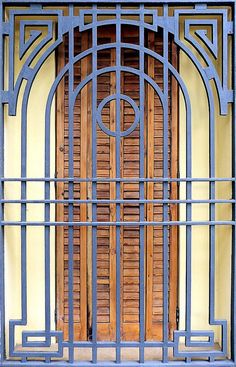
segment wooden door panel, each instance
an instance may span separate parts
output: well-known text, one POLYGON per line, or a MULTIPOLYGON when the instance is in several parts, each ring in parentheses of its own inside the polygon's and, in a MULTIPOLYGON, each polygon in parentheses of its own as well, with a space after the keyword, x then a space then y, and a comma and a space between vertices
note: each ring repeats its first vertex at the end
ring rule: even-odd
MULTIPOLYGON (((97 334, 98 340, 115 340, 116 328, 116 226, 98 226, 97 231, 97 334)), ((135 225, 131 227, 121 226, 120 244, 121 248, 121 284, 121 340, 139 340, 139 250, 140 232, 139 225, 135 225)), ((91 273, 92 235, 90 226, 74 227, 73 239, 74 243, 74 323, 75 340, 86 340, 90 337, 92 324, 92 277, 91 273)), ((146 285, 145 297, 146 319, 146 340, 162 340, 163 304, 163 232, 160 226, 149 227, 145 229, 146 267, 145 273, 146 285)), ((163 113, 160 100, 151 86, 145 82, 145 174, 148 178, 163 177, 163 113)), ((74 176, 84 178, 92 176, 91 135, 92 118, 91 113, 91 101, 92 81, 83 88, 76 101, 74 112, 73 140, 74 176)), ((64 330, 66 339, 68 335, 68 228, 57 227, 57 296, 58 328, 64 330)), ((69 147, 68 132, 68 75, 59 86, 57 97, 57 177, 69 177, 68 166, 69 147)), ((140 134, 138 125, 132 133, 121 139, 120 176, 126 178, 137 178, 140 174, 140 134)), ((115 138, 106 134, 97 126, 97 178, 116 178, 116 145, 115 138)), ((177 105, 177 88, 174 81, 169 76, 169 88, 171 95, 169 106, 169 137, 168 148, 169 176, 176 177, 178 163, 177 146, 178 142, 177 105)), ((169 267, 170 272, 169 285, 169 309, 170 333, 175 327, 175 314, 177 299, 177 230, 172 227, 169 233, 170 244, 169 267)), ((139 77, 128 72, 121 72, 121 93, 131 98, 139 107, 139 77)), ((97 103, 116 92, 116 77, 115 72, 103 74, 97 78, 97 103)), ((145 60, 145 72, 161 87, 163 83, 163 73, 162 66, 149 56, 145 60)), ((129 103, 122 100, 120 108, 120 122, 122 131, 128 130, 134 120, 134 112, 129 103)), ((121 205, 121 221, 140 221, 139 203, 127 203, 121 205)), ((116 204, 97 204, 97 221, 116 221, 116 204)), ((115 132, 116 116, 116 107, 113 100, 103 108, 102 121, 108 129, 115 132)), ((88 56, 74 66, 75 85, 91 73, 91 57, 88 56)), ((116 199, 116 183, 97 183, 97 199, 116 199)), ((115 49, 107 49, 98 53, 98 69, 116 65, 115 49)), ((121 183, 121 199, 139 200, 139 183, 121 183)), ((127 49, 121 53, 121 65, 139 69, 139 56, 136 50, 127 49)), ((145 219, 149 221, 162 221, 163 208, 162 204, 145 204, 145 219)), ((91 35, 87 32, 75 33, 75 54, 91 47, 91 35)), ((163 198, 163 184, 150 182, 145 185, 145 197, 150 200, 163 198)), ((146 45, 157 53, 162 54, 162 35, 150 31, 146 36, 146 45)), ((74 220, 91 221, 91 204, 76 204, 74 208, 74 220)), ((74 183, 74 197, 80 199, 91 199, 91 183, 74 183)), ((138 31, 135 27, 123 28, 122 42, 138 44, 139 40, 138 31)), ((98 44, 115 42, 115 32, 113 27, 98 31, 98 44)), ((60 50, 58 57, 59 69, 68 59, 68 42, 65 38, 64 46, 60 50)), ((57 209, 57 220, 68 220, 68 205, 58 204, 57 209)), ((57 198, 68 198, 68 183, 59 183, 57 187, 57 198)), ((171 199, 178 198, 177 186, 169 185, 171 199)), ((177 64, 176 51, 170 41, 170 58, 177 64)), ((178 214, 175 205, 168 211, 174 221, 178 214)))

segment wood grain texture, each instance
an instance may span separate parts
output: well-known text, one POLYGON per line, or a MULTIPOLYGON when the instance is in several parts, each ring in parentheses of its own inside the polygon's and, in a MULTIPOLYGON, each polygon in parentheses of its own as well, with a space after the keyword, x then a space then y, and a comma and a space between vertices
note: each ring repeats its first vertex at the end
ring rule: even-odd
MULTIPOLYGON (((109 340, 115 340, 116 330, 116 229, 113 225, 110 228, 110 336, 109 340)), ((110 137, 110 177, 115 179, 116 175, 116 143, 114 137, 110 137)), ((115 132, 116 114, 116 106, 115 101, 112 101, 110 105, 110 130, 115 132)), ((110 74, 110 93, 111 95, 116 93, 116 78, 114 72, 110 74)), ((110 221, 116 221, 116 204, 110 204, 110 221)), ((111 200, 116 198, 116 183, 112 182, 110 185, 110 198, 111 200)), ((111 49, 111 54, 110 65, 115 67, 116 60, 116 56, 115 49, 111 49)), ((115 36, 114 32, 111 32, 111 37, 110 41, 115 43, 115 36)))
MULTIPOLYGON (((150 227, 146 232, 146 311, 146 338, 151 340, 152 336, 152 316, 153 294, 153 242, 154 228, 150 227)), ((146 104, 147 102, 146 111, 147 137, 147 157, 154 157, 154 107, 153 103, 154 99, 154 90, 150 85, 146 85, 146 104)), ((155 75, 154 66, 154 59, 149 57, 147 63, 147 73, 150 77, 154 79, 155 75)), ((152 178, 154 177, 154 161, 151 159, 145 159, 148 161, 146 169, 147 169, 147 177, 152 178)), ((147 199, 152 200, 154 191, 154 183, 150 181, 147 185, 147 199)), ((147 212, 146 216, 148 221, 153 221, 153 215, 154 209, 152 204, 147 204, 147 212)), ((154 45, 155 36, 153 32, 148 33, 148 48, 152 49, 154 45)))
MULTIPOLYGON (((80 305, 81 311, 80 310, 81 318, 81 340, 87 340, 87 243, 88 239, 86 226, 80 228, 81 249, 80 252, 80 262, 81 282, 80 287, 81 301, 80 305)), ((81 92, 81 160, 81 178, 87 178, 88 174, 87 169, 88 146, 87 142, 89 133, 88 126, 88 103, 89 85, 86 85, 81 92)), ((88 61, 85 57, 81 62, 81 78, 82 80, 89 74, 89 68, 88 61)), ((86 50, 89 46, 88 33, 84 31, 81 35, 81 51, 86 50)), ((87 219, 87 204, 80 204, 80 220, 86 223, 87 219)), ((81 182, 80 187, 80 197, 83 201, 87 199, 87 182, 81 182)))
MULTIPOLYGON (((116 226, 98 226, 97 231, 97 324, 98 340, 115 340, 116 322, 116 226)), ((139 226, 121 227, 121 284, 121 335, 123 340, 139 340, 139 226)), ((145 231, 146 283, 146 340, 162 340, 163 304, 163 235, 161 226, 154 226, 145 231)), ((74 304, 75 336, 76 340, 86 340, 91 332, 92 318, 91 309, 92 301, 91 290, 92 286, 91 265, 91 228, 76 227, 74 231, 74 304)), ((145 88, 145 167, 146 177, 163 177, 163 113, 160 101, 152 87, 146 83, 145 88)), ((91 157, 91 84, 83 88, 75 103, 74 116, 74 177, 91 177, 92 162, 91 157)), ((68 228, 58 227, 57 238, 57 283, 58 327, 68 335, 68 228)), ((57 102, 57 134, 57 177, 67 177, 68 173, 68 81, 67 77, 58 89, 57 102)), ((170 76, 169 81, 169 136, 168 145, 169 175, 177 178, 178 170, 178 86, 170 76)), ((116 143, 114 138, 107 135, 97 125, 97 177, 116 178, 116 143)), ((134 178, 139 177, 139 146, 140 142, 139 126, 128 136, 121 139, 120 171, 122 177, 134 178)), ((170 272, 169 306, 170 336, 176 327, 175 316, 177 302, 178 264, 178 232, 176 227, 171 228, 169 235, 170 244, 169 265, 170 272)), ((104 73, 97 78, 97 95, 98 105, 105 97, 116 92, 115 73, 104 73)), ((139 80, 136 75, 122 72, 121 77, 121 92, 129 96, 139 105, 139 80)), ((145 64, 147 74, 162 88, 163 84, 163 66, 150 57, 146 57, 145 64)), ((116 204, 97 204, 97 221, 116 221, 116 204)), ((121 115, 121 130, 127 130, 134 122, 134 111, 128 102, 122 102, 120 107, 121 115)), ((116 104, 112 102, 103 107, 102 120, 106 127, 115 131, 116 104)), ((121 204, 121 221, 139 221, 139 204, 121 204)), ((116 183, 97 183, 97 199, 114 199, 116 195, 116 183)), ((116 64, 115 49, 98 51, 98 69, 116 64)), ((86 58, 74 66, 76 86, 91 70, 91 58, 86 58)), ((121 199, 139 199, 139 183, 121 183, 121 199)), ((134 49, 122 50, 122 64, 137 69, 139 65, 139 55, 134 49)), ((146 204, 146 220, 162 221, 163 212, 162 204, 146 204)), ((147 46, 160 54, 163 48, 162 34, 149 32, 146 36, 147 46)), ((82 204, 74 206, 74 220, 91 221, 91 205, 82 204)), ((161 183, 147 183, 145 189, 147 199, 163 199, 163 188, 161 183)), ((75 32, 75 54, 91 45, 90 34, 75 32)), ((91 184, 74 184, 74 197, 83 199, 91 196, 91 184)), ((101 27, 98 33, 98 44, 114 42, 115 38, 114 27, 104 32, 101 27)), ((123 27, 122 41, 138 44, 139 38, 137 30, 123 27)), ((57 205, 57 220, 68 220, 68 205, 57 205)), ((57 197, 68 198, 68 184, 57 186, 57 197)), ((68 59, 68 41, 65 41, 64 51, 58 56, 58 66, 68 59)), ((169 186, 169 194, 171 198, 178 198, 178 188, 175 183, 169 186)), ((169 214, 173 221, 178 219, 177 205, 171 205, 169 214)), ((170 43, 172 63, 177 66, 177 49, 170 43)))

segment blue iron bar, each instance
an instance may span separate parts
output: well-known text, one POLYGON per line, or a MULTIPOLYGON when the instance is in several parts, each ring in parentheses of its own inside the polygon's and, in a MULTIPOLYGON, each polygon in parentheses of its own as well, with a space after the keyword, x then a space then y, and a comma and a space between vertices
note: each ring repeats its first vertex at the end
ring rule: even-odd
MULTIPOLYGON (((145 330, 145 265, 144 261, 145 253, 145 237, 144 239, 145 231, 145 227, 140 225, 139 232, 139 298, 139 338, 140 342, 139 351, 139 362, 144 364, 145 357, 144 352, 145 330)), ((144 131, 144 121, 145 117, 144 112, 145 98, 144 93, 145 87, 143 78, 139 78, 139 95, 140 115, 139 138, 139 171, 140 177, 144 177, 145 173, 145 154, 144 131)), ((139 70, 144 74, 144 54, 143 50, 144 44, 144 7, 142 4, 139 9, 140 11, 139 42, 140 47, 139 56, 139 70)), ((142 201, 145 197, 145 189, 144 182, 139 182, 139 197, 142 201)), ((145 205, 141 202, 139 208, 140 221, 145 221, 145 205)))
POLYGON ((152 367, 194 367, 192 366, 201 367, 235 367, 235 363, 231 360, 222 361, 208 362, 203 360, 201 361, 191 361, 190 363, 186 363, 183 361, 178 361, 174 362, 170 361, 166 363, 159 361, 148 361, 144 363, 123 361, 120 363, 113 362, 101 361, 96 364, 91 362, 83 361, 79 362, 69 363, 65 361, 58 362, 52 361, 49 363, 33 361, 29 361, 24 363, 17 361, 4 361, 0 367, 26 367, 24 366, 37 367, 90 367, 94 366, 99 367, 147 367, 145 366, 152 367))
MULTIPOLYGON (((51 343, 51 337, 50 333, 51 327, 51 274, 50 270, 51 256, 51 243, 50 234, 51 226, 44 226, 44 264, 45 272, 44 276, 45 288, 45 299, 44 303, 45 315, 45 344, 49 347, 51 343)), ((50 112, 46 108, 45 115, 45 130, 44 137, 45 147, 44 145, 45 154, 44 165, 45 177, 50 177, 51 150, 51 133, 50 112)), ((44 196, 45 200, 50 200, 50 181, 44 181, 44 196)), ((50 203, 45 203, 44 211, 45 221, 50 221, 50 203)), ((50 358, 46 361, 50 362, 50 358)))
POLYGON ((37 199, 1 199, 0 203, 5 204, 19 204, 23 203, 30 204, 58 204, 63 203, 68 204, 72 203, 77 204, 82 204, 86 203, 89 204, 93 203, 100 204, 115 204, 113 203, 122 204, 143 204, 147 203, 164 204, 186 204, 190 203, 195 204, 209 204, 213 203, 218 204, 236 204, 236 199, 177 199, 136 199, 94 199, 96 200, 88 199, 41 199, 43 200, 37 199))
MULTIPOLYGON (((115 7, 110 9, 98 8, 96 12, 97 12, 98 15, 108 15, 112 14, 117 15, 117 6, 115 9, 115 7)), ((121 6, 121 15, 126 14, 136 14, 141 15, 140 12, 140 8, 130 8, 132 9, 122 8, 121 6)), ((143 8, 144 13, 149 15, 153 15, 153 10, 143 8)), ((82 13, 83 15, 87 15, 91 14, 91 9, 85 9, 87 10, 82 10, 82 13)), ((120 19, 120 24, 123 24, 121 23, 122 19, 120 19)), ((99 22, 96 24, 100 24, 99 22)))
MULTIPOLYGON (((79 342, 74 341, 72 345, 76 348, 92 348, 90 347, 95 346, 98 348, 115 348, 117 345, 116 341, 112 342, 107 341, 101 342, 97 341, 96 343, 83 341, 85 342, 79 342)), ((120 345, 120 347, 129 348, 135 348, 139 347, 141 343, 137 341, 138 342, 131 342, 133 341, 128 342, 124 341, 121 340, 120 345)), ((164 343, 160 341, 161 342, 149 341, 144 341, 143 345, 145 348, 162 347, 164 343)), ((174 347, 174 342, 168 341, 168 345, 169 349, 174 347)), ((62 345, 64 348, 68 347, 68 343, 63 341, 62 345)))
MULTIPOLYGON (((50 260, 50 226, 45 226, 44 231, 44 263, 45 273, 44 275, 45 289, 45 340, 47 345, 50 346, 50 339, 51 341, 50 332, 51 317, 50 302, 51 302, 50 297, 50 260)), ((50 121, 47 115, 45 121, 45 177, 50 176, 50 121)), ((50 181, 45 181, 44 186, 45 186, 44 191, 44 197, 46 201, 50 199, 50 181)), ((50 203, 45 203, 45 211, 44 215, 45 221, 50 221, 50 203)))
MULTIPOLYGON (((115 142, 116 144, 115 150, 116 170, 116 177, 120 178, 121 174, 120 166, 121 142, 121 116, 120 105, 121 101, 120 97, 121 89, 121 46, 120 48, 121 40, 121 12, 120 5, 117 5, 116 10, 117 11, 116 18, 116 96, 116 133, 117 133, 115 142)), ((121 338, 121 311, 120 307, 121 289, 121 282, 120 261, 121 257, 120 240, 120 227, 117 226, 116 229, 116 363, 121 363, 121 350, 120 346, 121 338)), ((116 204, 116 220, 118 223, 121 219, 120 210, 120 204, 116 204)), ((120 189, 120 183, 118 180, 116 183, 116 199, 120 199, 121 190, 120 189)))
MULTIPOLYGON (((26 226, 22 226, 21 229, 21 317, 22 317, 21 321, 17 321, 14 325, 25 325, 27 322, 27 237, 26 226)), ((21 128, 21 175, 26 177, 27 173, 27 98, 24 98, 22 107, 21 128)), ((27 183, 23 181, 21 183, 21 199, 26 199, 27 195, 27 183)), ((26 204, 21 204, 21 221, 27 221, 27 209, 26 204)), ((10 333, 10 354, 14 348, 14 341, 15 337, 14 333, 15 331, 15 327, 13 333, 10 333)))
MULTIPOLYGON (((216 324, 214 315, 215 313, 215 226, 210 226, 209 229, 209 324, 212 325, 216 324)), ((212 99, 212 95, 208 92, 209 106, 209 169, 210 177, 215 175, 215 115, 214 102, 212 99)), ((215 196, 215 182, 211 181, 209 184, 210 199, 214 200, 215 196)), ((209 213, 209 220, 215 220, 215 203, 211 203, 209 213)), ((225 341, 227 347, 227 335, 224 335, 224 339, 222 339, 223 349, 224 351, 225 341)), ((208 361, 214 362, 214 357, 210 356, 208 361)))
POLYGON ((44 222, 20 221, 1 221, 0 224, 2 226, 48 226, 46 225, 55 226, 90 226, 94 227, 101 226, 138 226, 136 225, 145 226, 165 226, 163 225, 172 226, 181 226, 179 225, 188 226, 221 225, 225 225, 236 226, 236 221, 158 221, 160 222, 152 221, 126 222, 122 221, 116 222, 94 222, 96 221, 90 222, 61 222, 63 221, 57 222, 52 221, 48 222, 44 222))
MULTIPOLYGON (((2 364, 4 360, 5 356, 5 295, 5 280, 4 247, 4 230, 5 229, 1 228, 0 233, 0 364, 2 364)), ((0 130, 0 175, 3 176, 4 174, 4 125, 5 124, 1 123, 0 130)), ((2 33, 2 28, 0 25, 0 59, 4 61, 4 47, 2 33)), ((5 63, 1 62, 0 71, 0 90, 3 90, 4 86, 4 64, 5 63)), ((4 109, 3 104, 0 104, 0 119, 3 123, 4 119, 4 109)), ((0 197, 3 198, 4 196, 4 182, 1 182, 0 189, 0 197)), ((0 208, 0 220, 4 219, 4 207, 1 203, 0 208)), ((0 4, 0 19, 1 25, 3 22, 3 7, 1 2, 0 4)))
MULTIPOLYGON (((57 352, 39 352, 35 351, 29 352, 30 351, 26 351, 22 352, 18 352, 20 353, 15 352, 14 357, 20 357, 25 359, 25 361, 28 357, 31 358, 37 358, 35 357, 41 358, 45 358, 45 362, 50 361, 50 358, 57 357, 62 357, 63 355, 58 356, 57 352)), ((212 352, 212 357, 218 358, 222 357, 222 352, 218 350, 217 352, 216 350, 211 352, 207 351, 200 351, 192 352, 189 350, 186 352, 188 353, 194 358, 201 358, 208 357, 212 352)), ((180 352, 182 353, 179 353, 179 357, 183 357, 185 355, 184 352, 180 352)), ((93 348, 97 348, 96 346, 92 345, 90 346, 93 348)), ((60 349, 62 345, 60 343, 60 349)))
MULTIPOLYGON (((68 265, 68 288, 69 298, 68 302, 69 314, 69 334, 68 332, 69 340, 69 361, 70 363, 74 362, 74 349, 72 344, 74 339, 74 273, 74 228, 69 226, 68 233, 68 250, 69 254, 68 265)), ((73 109, 72 98, 74 87, 74 66, 72 62, 74 55, 74 29, 72 26, 69 31, 69 92, 69 119, 68 123, 69 133, 69 161, 68 174, 72 177, 74 174, 74 114, 73 109)), ((69 221, 73 220, 74 214, 74 206, 69 203, 68 214, 69 221)), ((69 199, 73 198, 74 194, 74 183, 69 181, 69 199)), ((74 13, 74 6, 70 4, 69 7, 69 16, 73 17, 74 13)))
MULTIPOLYGON (((90 348, 94 345, 98 348, 112 348, 116 347, 117 343, 115 341, 113 342, 106 341, 102 342, 103 341, 97 341, 96 343, 83 341, 79 342, 74 341, 72 345, 76 348, 84 347, 82 348, 90 348)), ((140 346, 140 342, 136 341, 136 342, 129 341, 131 342, 121 340, 120 345, 120 347, 123 347, 136 348, 140 346)), ((144 341, 143 344, 145 348, 158 347, 163 347, 164 342, 158 341, 160 342, 150 341, 144 341)), ((174 346, 174 342, 170 341, 169 340, 167 344, 169 348, 173 348, 174 346)), ((68 345, 68 343, 63 341, 62 346, 66 348, 68 345)))
MULTIPOLYGON (((236 248, 235 250, 236 242, 236 229, 234 226, 232 229, 232 255, 231 264, 232 268, 231 281, 231 316, 230 314, 231 320, 231 355, 233 360, 236 361, 236 311, 235 313, 236 305, 236 248)), ((235 123, 232 123, 232 158, 233 156, 232 163, 232 174, 235 175, 236 173, 236 128, 235 123)), ((234 37, 233 65, 234 72, 233 74, 234 80, 234 91, 236 88, 236 38, 234 37)), ((236 94, 234 93, 233 121, 236 122, 236 94)), ((234 35, 236 34, 236 10, 234 6, 234 35)), ((234 205, 232 212, 232 220, 236 220, 236 205, 234 205)), ((236 185, 234 181, 233 185, 233 196, 236 200, 236 185)))
MULTIPOLYGON (((136 4, 141 2, 134 0, 95 0, 97 1, 91 0, 84 1, 78 0, 71 0, 67 2, 66 0, 1 0, 4 5, 11 4, 23 5, 28 4, 45 4, 49 5, 53 4, 57 5, 58 4, 67 4, 65 5, 74 4, 81 4, 79 5, 88 4, 125 4, 136 4)), ((140 3, 147 4, 172 4, 176 5, 181 4, 186 4, 186 0, 177 0, 179 1, 173 0, 144 0, 140 3)), ((187 4, 204 3, 219 6, 219 1, 215 0, 189 0, 187 4)), ((235 3, 235 0, 228 0, 226 1, 220 1, 220 5, 226 5, 231 3, 235 3)))
MULTIPOLYGON (((169 43, 169 36, 167 27, 168 19, 168 6, 166 3, 163 7, 163 15, 165 26, 163 30, 163 56, 164 60, 163 67, 163 91, 164 95, 163 118, 163 176, 167 177, 169 173, 168 144, 169 136, 169 118, 168 114, 169 108, 169 83, 168 79, 169 73, 168 65, 169 43)), ((163 324, 163 336, 164 346, 162 350, 162 360, 165 364, 168 360, 168 349, 167 345, 169 337, 169 301, 168 297, 169 287, 169 270, 168 272, 169 264, 169 231, 168 226, 164 225, 162 230, 163 234, 163 324)), ((165 202, 163 205, 163 222, 168 222, 169 216, 169 210, 168 206, 165 202)), ((163 199, 167 200, 169 195, 168 188, 168 182, 163 182, 163 199)))
MULTIPOLYGON (((92 342, 95 343, 97 339, 97 228, 93 226, 92 231, 92 342)), ((96 178, 97 172, 97 138, 96 123, 97 95, 97 77, 95 77, 93 81, 92 88, 92 176, 96 178)), ((97 28, 93 26, 92 33, 92 43, 93 47, 97 47, 97 28)), ((97 67, 97 50, 92 55, 92 70, 93 74, 97 67)), ((92 198, 93 200, 97 198, 97 186, 96 181, 93 181, 92 186, 92 198)), ((97 349, 95 344, 92 349, 92 362, 97 364, 97 349)), ((92 204, 92 221, 97 220, 97 208, 96 204, 92 204)), ((93 16, 92 20, 96 23, 97 18, 96 9, 97 9, 96 5, 93 5, 93 16)))
MULTIPOLYGON (((186 286, 185 291, 186 295, 185 304, 185 323, 186 337, 187 343, 190 338, 191 332, 191 324, 192 296, 192 236, 192 204, 187 202, 186 209, 186 221, 190 224, 186 226, 186 256, 185 260, 186 264, 186 269, 185 280, 186 286)), ((186 105, 186 145, 185 149, 186 153, 186 160, 185 164, 186 170, 186 176, 190 178, 192 177, 192 131, 191 118, 192 114, 191 105, 186 105)), ((192 200, 192 182, 190 179, 186 184, 186 200, 192 200)), ((185 358, 185 362, 190 362, 191 358, 189 356, 185 358)))
POLYGON ((209 182, 213 181, 218 182, 235 182, 236 178, 234 177, 219 178, 215 177, 215 178, 211 177, 207 178, 193 178, 189 177, 183 178, 172 178, 168 177, 158 178, 139 178, 141 177, 133 178, 104 178, 100 177, 86 178, 77 178, 79 177, 71 178, 73 177, 65 178, 53 178, 48 177, 36 178, 19 177, 15 178, 11 178, 1 177, 0 181, 5 182, 20 182, 24 181, 35 182, 42 182, 46 181, 57 182, 70 182, 68 181, 77 182, 158 182, 187 182, 209 182))

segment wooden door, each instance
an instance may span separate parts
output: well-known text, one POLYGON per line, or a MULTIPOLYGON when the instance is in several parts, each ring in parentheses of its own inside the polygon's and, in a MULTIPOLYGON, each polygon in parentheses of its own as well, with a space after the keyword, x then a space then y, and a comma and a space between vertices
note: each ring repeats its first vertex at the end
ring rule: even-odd
MULTIPOLYGON (((103 226, 97 227, 97 333, 99 340, 116 340, 116 226, 103 226)), ((123 340, 139 340, 139 249, 140 233, 138 225, 122 226, 120 235, 121 257, 120 265, 121 273, 120 291, 121 333, 123 340)), ((74 265, 73 283, 74 287, 74 332, 76 340, 88 340, 91 334, 92 320, 92 279, 91 272, 92 240, 90 227, 74 227, 73 233, 74 265)), ((146 340, 162 340, 163 304, 163 231, 162 226, 148 226, 145 230, 145 277, 146 281, 145 292, 146 340)), ((145 120, 144 124, 145 138, 145 178, 163 178, 163 112, 160 100, 151 85, 145 82, 145 120)), ((74 110, 73 147, 74 177, 85 178, 92 176, 91 109, 92 80, 85 85, 76 101, 74 110)), ((57 328, 63 330, 67 339, 68 332, 68 228, 57 227, 57 328)), ((69 79, 67 74, 59 86, 57 97, 57 177, 69 177, 68 168, 68 87, 69 79)), ((120 152, 120 176, 129 179, 140 177, 140 145, 139 124, 134 131, 121 139, 120 152)), ((178 167, 178 130, 177 87, 173 77, 169 76, 169 117, 168 164, 170 177, 177 177, 178 167)), ((107 134, 97 126, 97 178, 116 178, 116 153, 115 138, 107 134)), ((177 287, 177 252, 178 238, 177 227, 171 226, 169 232, 169 323, 170 337, 176 326, 177 287)), ((121 221, 139 221, 139 183, 131 182, 121 184, 121 199, 129 201, 121 205, 121 221)), ((116 72, 107 72, 97 77, 97 104, 116 91, 116 72)), ((121 91, 139 106, 139 76, 124 71, 121 75, 121 91)), ((145 71, 162 89, 163 81, 163 65, 149 56, 145 60, 145 71)), ((116 222, 116 203, 102 203, 97 205, 97 220, 104 222, 116 222)), ((75 87, 92 72, 91 56, 87 56, 74 66, 75 87)), ((97 183, 97 200, 116 200, 116 182, 97 183)), ((122 101, 120 111, 121 130, 126 131, 133 123, 135 116, 131 105, 126 101, 122 101)), ((116 119, 116 108, 113 100, 102 109, 102 122, 111 131, 115 131, 116 119)), ((121 51, 121 65, 139 70, 139 53, 132 48, 121 51)), ((115 48, 98 51, 97 69, 116 65, 115 48)), ((145 221, 162 221, 163 205, 159 203, 145 204, 145 221)), ((163 182, 147 182, 145 186, 145 197, 150 200, 163 198, 163 182)), ((79 182, 73 184, 73 198, 82 200, 91 199, 91 183, 79 182)), ((91 204, 78 204, 73 207, 73 221, 91 221, 91 204)), ((163 44, 162 34, 149 31, 145 40, 146 46, 161 55, 163 44)), ((91 36, 89 32, 75 33, 75 55, 91 46, 91 36)), ((122 42, 139 45, 139 37, 137 28, 128 26, 122 30, 122 42)), ((98 44, 115 42, 115 30, 112 26, 98 30, 98 44)), ((66 37, 58 55, 58 71, 68 61, 68 42, 66 37)), ((68 199, 68 181, 57 185, 57 199, 68 199)), ((68 217, 68 204, 58 204, 57 209, 57 220, 66 221, 68 217)), ((171 41, 169 45, 170 62, 177 67, 177 50, 171 41)), ((173 200, 178 198, 177 183, 169 184, 169 195, 173 200)), ((172 220, 177 220, 178 214, 177 206, 173 204, 169 209, 169 215, 172 220)))

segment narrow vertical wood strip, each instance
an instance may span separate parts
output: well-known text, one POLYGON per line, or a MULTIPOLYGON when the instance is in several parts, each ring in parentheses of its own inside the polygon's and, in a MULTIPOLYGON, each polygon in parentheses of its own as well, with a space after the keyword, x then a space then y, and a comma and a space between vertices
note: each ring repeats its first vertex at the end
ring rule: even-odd
MULTIPOLYGON (((110 339, 115 341, 116 331, 116 230, 115 226, 111 226, 110 229, 110 339)), ((116 142, 114 137, 110 137, 110 177, 115 179, 116 175, 116 142)), ((115 132, 116 120, 115 121, 116 114, 116 106, 115 101, 111 101, 110 108, 110 130, 115 132)), ((115 94, 116 90, 116 76, 114 72, 110 74, 110 95, 115 94)), ((110 220, 116 222, 116 204, 110 204, 110 220)), ((112 182, 110 185, 110 199, 113 200, 116 198, 116 183, 112 182)), ((111 49, 111 66, 115 66, 116 62, 116 56, 115 49, 111 49)), ((111 37, 111 42, 115 42, 115 34, 113 33, 111 37)))
MULTIPOLYGON (((57 329, 64 331, 64 262, 64 226, 56 226, 56 270, 57 274, 56 281, 56 290, 57 298, 56 296, 57 320, 57 329)), ((64 178, 64 120, 65 116, 64 107, 64 80, 63 78, 57 90, 56 99, 56 168, 56 176, 59 178, 64 178)), ((59 72, 63 67, 65 63, 65 53, 64 42, 59 47, 57 56, 58 60, 57 67, 57 72, 59 72)), ((56 221, 64 221, 64 204, 56 204, 56 221)), ((56 198, 59 200, 64 198, 64 182, 58 182, 56 186, 56 198)))
MULTIPOLYGON (((81 226, 80 229, 80 308, 81 336, 81 340, 87 340, 87 226, 81 226)), ((87 144, 88 130, 87 132, 88 124, 88 85, 85 85, 81 92, 81 178, 87 178, 87 154, 88 148, 87 144)), ((87 58, 83 58, 81 62, 81 81, 87 76, 88 72, 88 62, 87 58)), ((87 182, 80 182, 80 197, 82 201, 87 199, 87 182)), ((80 204, 80 219, 83 223, 87 221, 87 204, 80 204)), ((88 32, 82 32, 81 39, 82 51, 88 48, 88 32)))
MULTIPOLYGON (((148 228, 146 240, 147 245, 146 256, 146 274, 147 272, 146 281, 146 339, 153 339, 152 324, 153 300, 153 241, 154 229, 152 225, 148 228)), ((147 168, 147 178, 154 178, 154 90, 149 84, 147 87, 147 107, 146 111, 147 133, 147 160, 146 164, 147 168)), ((154 79, 154 59, 148 56, 147 67, 147 73, 150 77, 154 79)), ((154 186, 153 182, 147 182, 147 199, 151 201, 154 197, 154 186)), ((153 221, 153 204, 147 204, 147 221, 153 221)), ((149 31, 148 38, 148 48, 152 49, 154 42, 154 33, 149 31)))

